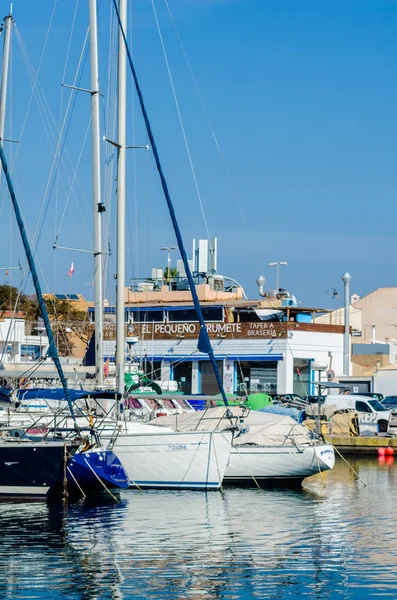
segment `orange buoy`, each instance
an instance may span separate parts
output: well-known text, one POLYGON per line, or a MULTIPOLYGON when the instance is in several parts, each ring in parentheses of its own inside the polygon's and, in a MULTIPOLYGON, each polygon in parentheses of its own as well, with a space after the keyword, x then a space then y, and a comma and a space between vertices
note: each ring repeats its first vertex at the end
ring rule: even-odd
POLYGON ((378 450, 378 456, 381 457, 385 456, 386 452, 386 449, 383 447, 379 447, 378 450))
POLYGON ((385 455, 388 456, 393 456, 394 454, 394 448, 390 446, 389 446, 385 448, 385 455))

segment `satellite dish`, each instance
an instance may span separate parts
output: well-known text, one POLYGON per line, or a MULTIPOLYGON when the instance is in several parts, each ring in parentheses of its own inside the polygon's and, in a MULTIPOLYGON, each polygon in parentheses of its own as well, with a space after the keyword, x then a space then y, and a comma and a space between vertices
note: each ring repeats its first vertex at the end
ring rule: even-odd
POLYGON ((328 369, 330 370, 327 370, 326 375, 328 381, 332 381, 335 377, 335 373, 332 369, 328 369))

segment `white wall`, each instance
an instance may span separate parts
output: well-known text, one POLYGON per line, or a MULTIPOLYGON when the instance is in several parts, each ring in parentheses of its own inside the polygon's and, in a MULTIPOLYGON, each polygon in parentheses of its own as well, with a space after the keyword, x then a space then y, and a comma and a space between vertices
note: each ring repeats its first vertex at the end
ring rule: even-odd
POLYGON ((311 359, 319 361, 328 363, 328 368, 332 368, 336 375, 343 375, 343 334, 331 333, 317 333, 305 331, 294 331, 291 338, 289 338, 286 350, 295 358, 300 358, 311 359))
MULTIPOLYGON (((278 393, 291 393, 293 389, 294 358, 309 359, 326 362, 329 368, 333 369, 337 375, 343 375, 343 334, 335 333, 325 333, 294 330, 288 339, 279 338, 265 339, 221 339, 212 341, 213 348, 215 355, 226 355, 230 354, 245 355, 283 355, 283 360, 278 361, 277 373, 278 377, 278 393)), ((193 355, 197 349, 197 339, 184 339, 182 340, 145 340, 145 344, 148 355, 161 356, 186 356, 193 355)), ((193 360, 192 367, 192 393, 198 393, 199 384, 198 363, 193 360)), ((105 342, 105 354, 114 352, 115 342, 105 342)), ((163 362, 164 366, 164 379, 169 379, 169 363, 163 362)), ((135 353, 139 353, 139 344, 137 344, 135 353)))
POLYGON ((397 369, 391 369, 389 370, 380 370, 374 372, 374 392, 381 393, 386 396, 389 395, 397 395, 397 369))

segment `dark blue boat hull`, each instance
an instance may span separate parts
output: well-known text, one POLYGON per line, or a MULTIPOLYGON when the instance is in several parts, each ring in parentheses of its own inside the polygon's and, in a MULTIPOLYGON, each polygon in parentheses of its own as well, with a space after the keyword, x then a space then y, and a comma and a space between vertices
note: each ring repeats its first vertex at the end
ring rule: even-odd
MULTIPOLYGON (((47 441, 49 442, 7 439, 0 441, 0 498, 44 498, 50 496, 57 483, 62 477, 64 466, 65 447, 63 442, 47 441)), ((68 459, 78 448, 69 443, 66 447, 68 459)))
POLYGON ((86 495, 92 492, 96 492, 105 491, 105 487, 108 489, 125 489, 129 487, 129 478, 118 458, 111 450, 92 451, 82 452, 75 455, 68 465, 67 474, 67 478, 68 490, 70 494, 81 494, 82 491, 86 495))

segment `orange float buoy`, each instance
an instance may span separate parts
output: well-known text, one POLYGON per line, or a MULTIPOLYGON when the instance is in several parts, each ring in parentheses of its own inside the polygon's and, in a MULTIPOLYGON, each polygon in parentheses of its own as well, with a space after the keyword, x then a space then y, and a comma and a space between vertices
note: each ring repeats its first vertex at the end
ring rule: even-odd
POLYGON ((394 454, 394 448, 390 446, 389 446, 385 448, 385 455, 388 456, 393 456, 394 454))
POLYGON ((383 447, 379 447, 378 450, 378 456, 381 457, 385 456, 386 452, 386 449, 383 447))

